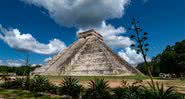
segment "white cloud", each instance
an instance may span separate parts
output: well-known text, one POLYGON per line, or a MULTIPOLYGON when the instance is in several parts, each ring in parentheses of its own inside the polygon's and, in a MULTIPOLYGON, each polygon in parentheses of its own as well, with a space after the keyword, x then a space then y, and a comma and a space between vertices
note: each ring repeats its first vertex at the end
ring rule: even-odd
POLYGON ((1 39, 11 47, 16 49, 19 50, 29 51, 40 54, 54 54, 59 52, 65 48, 66 48, 66 47, 65 43, 57 39, 50 40, 48 44, 44 44, 39 42, 30 34, 26 33, 27 34, 22 33, 17 29, 9 29, 3 28, 0 24, 0 39, 1 39))
POLYGON ((3 65, 3 61, 1 59, 0 61, 0 65, 3 65))
MULTIPOLYGON (((123 50, 119 51, 118 54, 120 56, 124 59, 129 63, 133 65, 134 66, 135 66, 140 63, 144 62, 144 60, 140 52, 140 54, 137 54, 135 50, 130 48, 131 47, 127 47, 126 49, 125 47, 125 51, 123 50)), ((148 59, 147 57, 147 61, 150 61, 149 57, 148 59)))
POLYGON ((34 67, 38 65, 43 66, 43 64, 33 64, 30 66, 34 67))
POLYGON ((20 66, 25 65, 25 61, 21 60, 7 60, 6 63, 7 66, 20 66))
POLYGON ((97 31, 103 35, 105 40, 107 44, 113 48, 122 48, 130 46, 133 41, 131 41, 128 37, 122 36, 120 36, 126 32, 126 31, 124 27, 120 27, 116 28, 114 27, 110 24, 106 25, 105 21, 109 19, 120 18, 124 15, 126 5, 128 5, 129 4, 131 0, 22 0, 23 2, 34 5, 47 10, 51 18, 55 20, 55 22, 61 25, 66 26, 76 27, 81 31, 94 28, 97 31))
POLYGON ((21 59, 17 60, 5 60, 7 61, 0 60, 0 65, 13 66, 21 66, 25 65, 25 61, 21 59))
POLYGON ((91 27, 101 25, 101 23, 105 20, 117 18, 121 18, 124 13, 125 7, 128 3, 129 5, 130 0, 21 0, 21 1, 43 8, 47 10, 51 18, 57 23, 64 26, 79 27, 91 27))
MULTIPOLYGON (((115 48, 123 48, 128 47, 133 43, 134 43, 129 37, 123 36, 122 35, 126 33, 126 29, 124 27, 120 27, 116 28, 114 27, 110 24, 107 25, 105 22, 102 22, 102 25, 99 27, 94 28, 96 31, 102 35, 103 35, 104 39, 107 45, 108 44, 110 47, 115 48)), ((88 30, 88 28, 84 30, 82 29, 81 29, 76 33, 82 32, 88 30)))
POLYGON ((46 62, 52 59, 53 58, 49 57, 45 59, 44 58, 44 62, 46 62))

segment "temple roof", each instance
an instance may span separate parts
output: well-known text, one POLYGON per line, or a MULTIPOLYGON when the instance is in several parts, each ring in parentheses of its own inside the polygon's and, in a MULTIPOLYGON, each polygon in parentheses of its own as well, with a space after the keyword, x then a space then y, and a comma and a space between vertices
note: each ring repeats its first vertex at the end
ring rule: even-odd
POLYGON ((85 39, 89 37, 90 36, 95 36, 102 40, 103 40, 103 36, 95 31, 96 30, 92 29, 84 32, 79 33, 78 36, 79 39, 84 38, 85 39))

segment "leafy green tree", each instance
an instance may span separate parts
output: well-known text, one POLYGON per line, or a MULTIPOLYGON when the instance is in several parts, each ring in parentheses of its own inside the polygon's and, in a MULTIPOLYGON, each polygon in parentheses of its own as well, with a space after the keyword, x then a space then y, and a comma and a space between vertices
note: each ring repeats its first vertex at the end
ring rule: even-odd
MULTIPOLYGON (((161 73, 169 73, 173 74, 174 73, 178 76, 179 76, 183 73, 185 72, 185 40, 183 40, 180 42, 175 43, 175 45, 169 46, 171 45, 167 45, 164 51, 156 56, 156 57, 153 58, 151 62, 148 63, 151 64, 152 67, 151 68, 152 73, 154 76, 158 76, 160 72, 161 73)), ((145 73, 146 71, 143 64, 139 64, 137 67, 141 72, 145 73)))

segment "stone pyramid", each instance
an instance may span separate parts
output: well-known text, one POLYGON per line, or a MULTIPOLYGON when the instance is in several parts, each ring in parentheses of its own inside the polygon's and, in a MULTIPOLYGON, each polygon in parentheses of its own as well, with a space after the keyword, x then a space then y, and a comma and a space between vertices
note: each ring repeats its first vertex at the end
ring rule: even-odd
POLYGON ((120 57, 116 54, 104 43, 103 36, 98 33, 94 30, 90 30, 85 32, 79 33, 77 41, 57 55, 53 57, 53 59, 49 61, 48 61, 47 65, 36 69, 33 73, 35 74, 46 75, 63 75, 82 76, 94 76, 113 75, 128 75, 141 74, 137 69, 133 67, 120 57))

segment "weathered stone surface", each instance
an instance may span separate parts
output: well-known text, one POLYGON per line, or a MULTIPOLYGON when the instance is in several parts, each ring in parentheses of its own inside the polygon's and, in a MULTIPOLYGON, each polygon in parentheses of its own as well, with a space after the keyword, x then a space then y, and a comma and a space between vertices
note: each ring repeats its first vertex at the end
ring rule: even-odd
POLYGON ((140 72, 136 69, 130 65, 116 54, 112 52, 112 50, 104 43, 103 38, 100 34, 93 30, 88 30, 90 31, 83 32, 78 34, 79 39, 66 49, 62 52, 55 56, 54 56, 52 60, 48 62, 47 66, 36 69, 33 73, 37 74, 46 75, 65 75, 84 76, 89 76, 93 75, 97 76, 102 75, 127 75, 140 74, 140 72))

